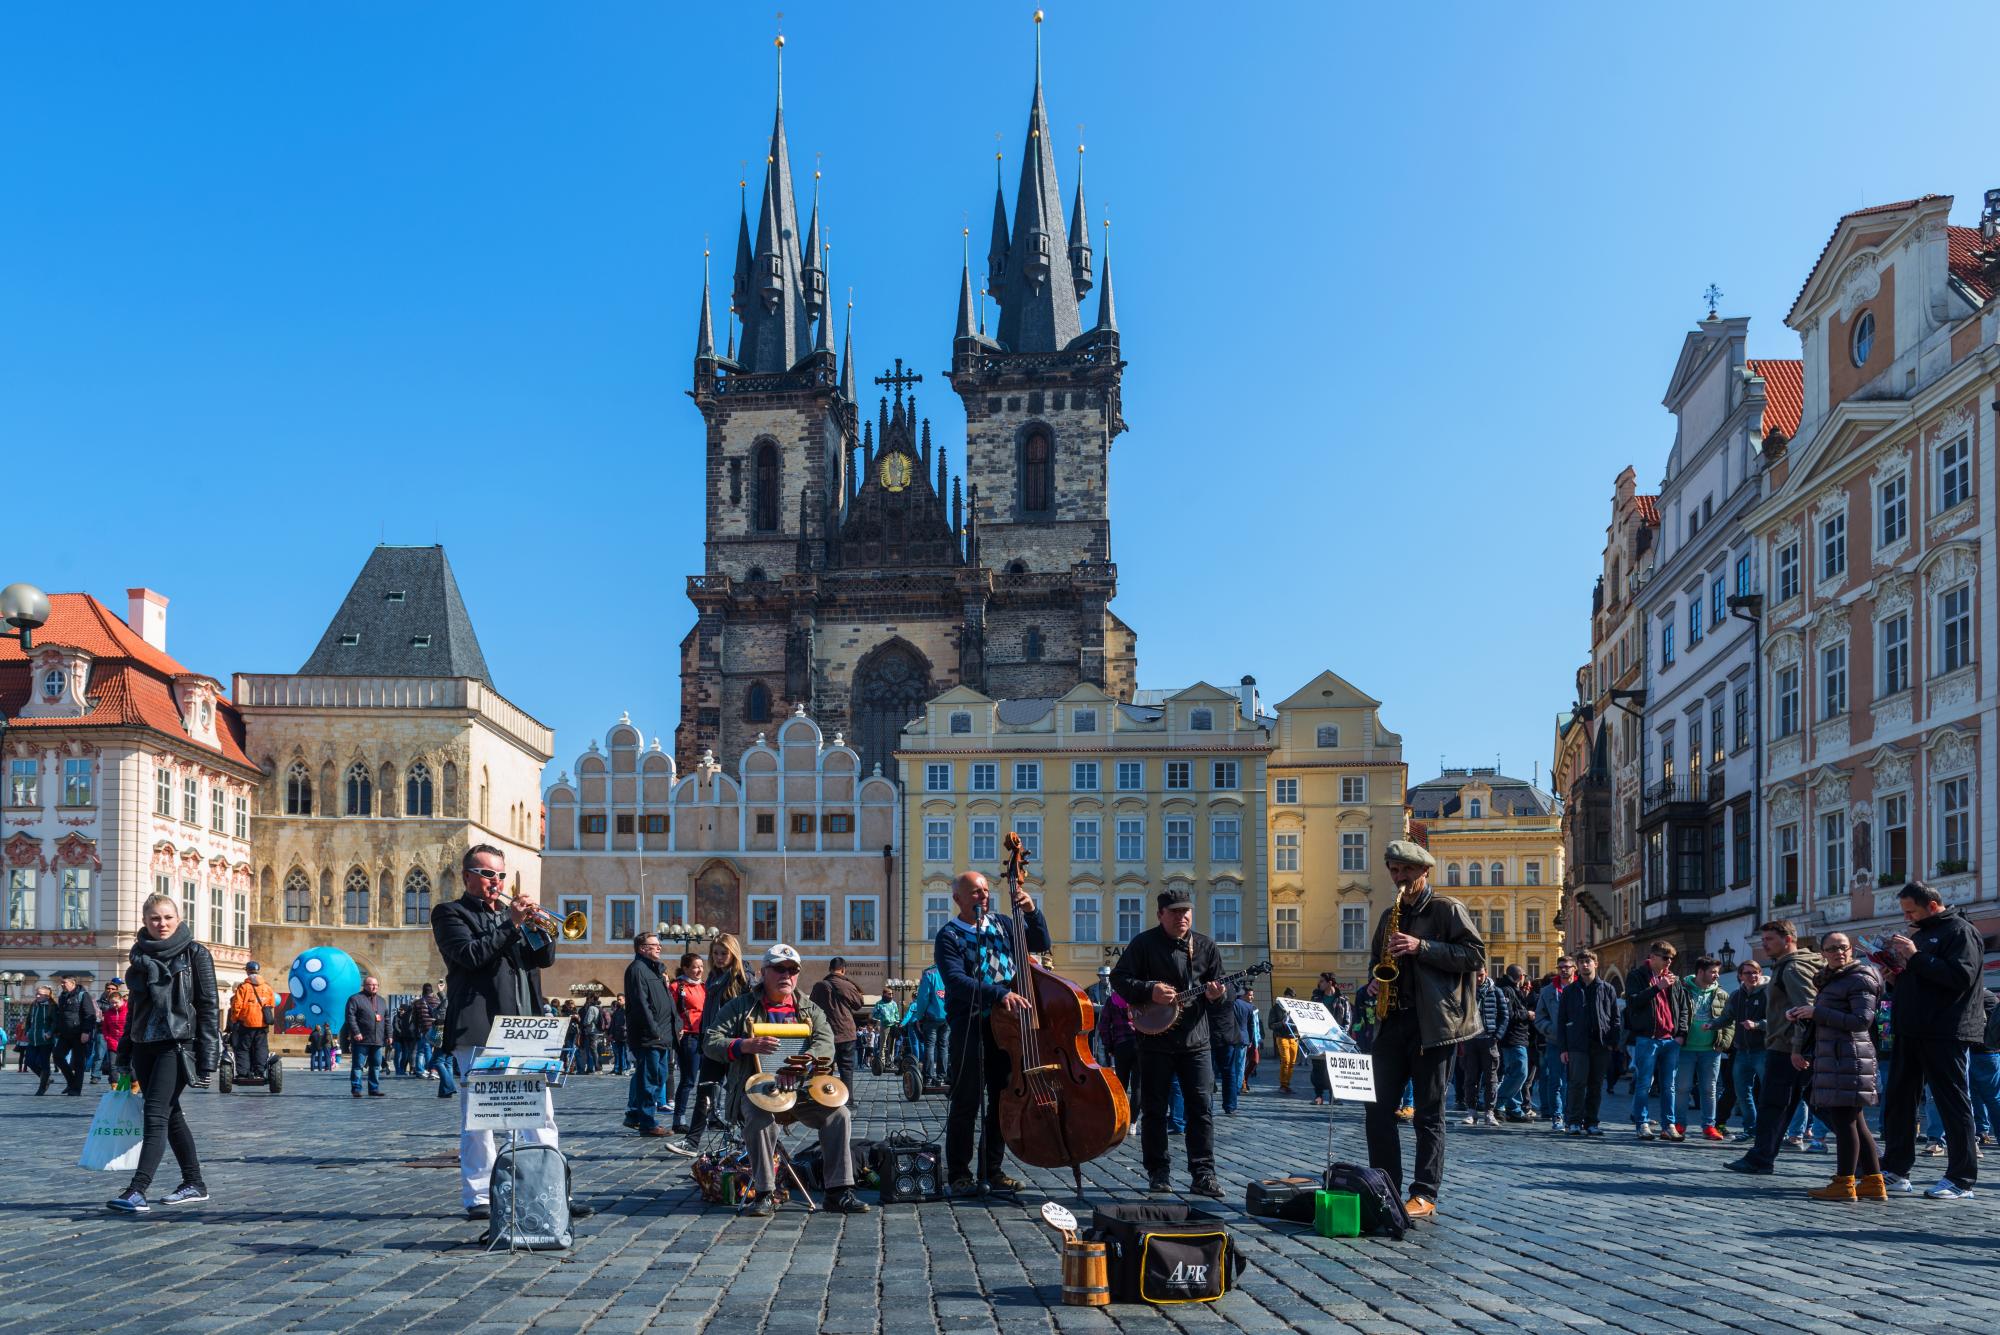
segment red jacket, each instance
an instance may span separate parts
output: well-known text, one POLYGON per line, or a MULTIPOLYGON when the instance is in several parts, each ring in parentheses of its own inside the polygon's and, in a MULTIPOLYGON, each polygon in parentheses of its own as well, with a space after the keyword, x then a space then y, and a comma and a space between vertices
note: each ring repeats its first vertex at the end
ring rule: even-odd
POLYGON ((117 1050, 125 1028, 128 1014, 128 1007, 122 1001, 114 1005, 101 1008, 99 1016, 99 1028, 108 1048, 113 1052, 117 1050))

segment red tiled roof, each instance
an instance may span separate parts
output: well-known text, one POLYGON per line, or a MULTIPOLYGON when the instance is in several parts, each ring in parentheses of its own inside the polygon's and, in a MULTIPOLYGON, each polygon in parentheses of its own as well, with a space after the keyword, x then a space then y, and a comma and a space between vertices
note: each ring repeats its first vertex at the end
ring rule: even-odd
POLYGON ((1657 494, 1642 494, 1634 497, 1641 520, 1649 526, 1657 527, 1660 523, 1657 494))
POLYGON ((1764 379, 1766 386, 1766 406, 1762 426, 1765 437, 1775 434, 1782 435, 1788 440, 1795 436, 1801 422, 1803 409, 1803 362, 1798 359, 1748 359, 1747 366, 1752 373, 1764 379))
POLYGON ((1976 227, 1948 227, 1948 272, 1967 286, 1982 303, 1993 299, 2000 287, 1987 273, 1975 252, 2000 249, 2000 241, 1990 244, 1986 242, 1976 227))
MULTIPOLYGON (((37 654, 43 647, 61 645, 82 649, 94 657, 86 693, 92 707, 88 714, 67 718, 21 718, 19 712, 33 690, 28 656, 14 639, 0 639, 0 711, 8 716, 8 729, 127 726, 151 729, 186 744, 209 749, 186 733, 172 693, 173 678, 192 674, 176 660, 147 642, 89 593, 51 594, 50 621, 35 634, 37 654)), ((217 692, 217 732, 221 757, 255 770, 243 746, 243 725, 232 704, 217 692)))
POLYGON ((1848 220, 1871 215, 1895 212, 1938 199, 1947 197, 1931 193, 1912 199, 1866 207, 1843 214, 1836 224, 1806 277, 1794 302, 1787 314, 1787 319, 1798 310, 1798 305, 1826 257, 1841 228, 1848 220))

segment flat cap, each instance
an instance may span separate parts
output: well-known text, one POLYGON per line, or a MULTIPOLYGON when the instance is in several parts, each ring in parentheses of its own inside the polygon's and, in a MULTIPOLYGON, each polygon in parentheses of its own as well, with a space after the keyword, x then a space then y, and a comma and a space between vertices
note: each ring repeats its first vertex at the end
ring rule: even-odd
POLYGON ((1173 908, 1192 904, 1192 896, 1184 887, 1174 887, 1160 892, 1156 897, 1158 909, 1163 911, 1173 908))
POLYGON ((1399 839, 1390 842, 1385 851, 1385 862, 1401 862, 1407 864, 1433 868, 1437 865, 1434 857, 1424 847, 1410 840, 1399 839))

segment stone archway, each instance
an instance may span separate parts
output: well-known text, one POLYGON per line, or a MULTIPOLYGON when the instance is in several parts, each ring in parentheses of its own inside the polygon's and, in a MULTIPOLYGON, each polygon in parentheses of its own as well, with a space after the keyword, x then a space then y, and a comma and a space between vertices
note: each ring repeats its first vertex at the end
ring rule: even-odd
POLYGON ((894 754, 903 727, 922 713, 925 702, 935 694, 929 660, 906 641, 896 637, 873 650, 861 662, 856 671, 852 695, 853 744, 860 754, 863 776, 879 763, 885 777, 897 778, 894 754))

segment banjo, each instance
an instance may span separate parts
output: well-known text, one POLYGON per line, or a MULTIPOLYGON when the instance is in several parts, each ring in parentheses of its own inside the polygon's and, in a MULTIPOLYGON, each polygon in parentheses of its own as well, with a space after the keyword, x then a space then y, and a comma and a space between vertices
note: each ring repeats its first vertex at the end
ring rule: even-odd
MULTIPOLYGON (((1177 991, 1173 1003, 1148 1002, 1132 1007, 1132 1023, 1140 1033, 1151 1036, 1165 1033, 1176 1025, 1189 1004, 1203 996, 1207 983, 1196 983, 1188 989, 1177 991)), ((1274 966, 1268 960, 1250 968, 1214 980, 1228 990, 1257 976, 1272 973, 1274 966)))

